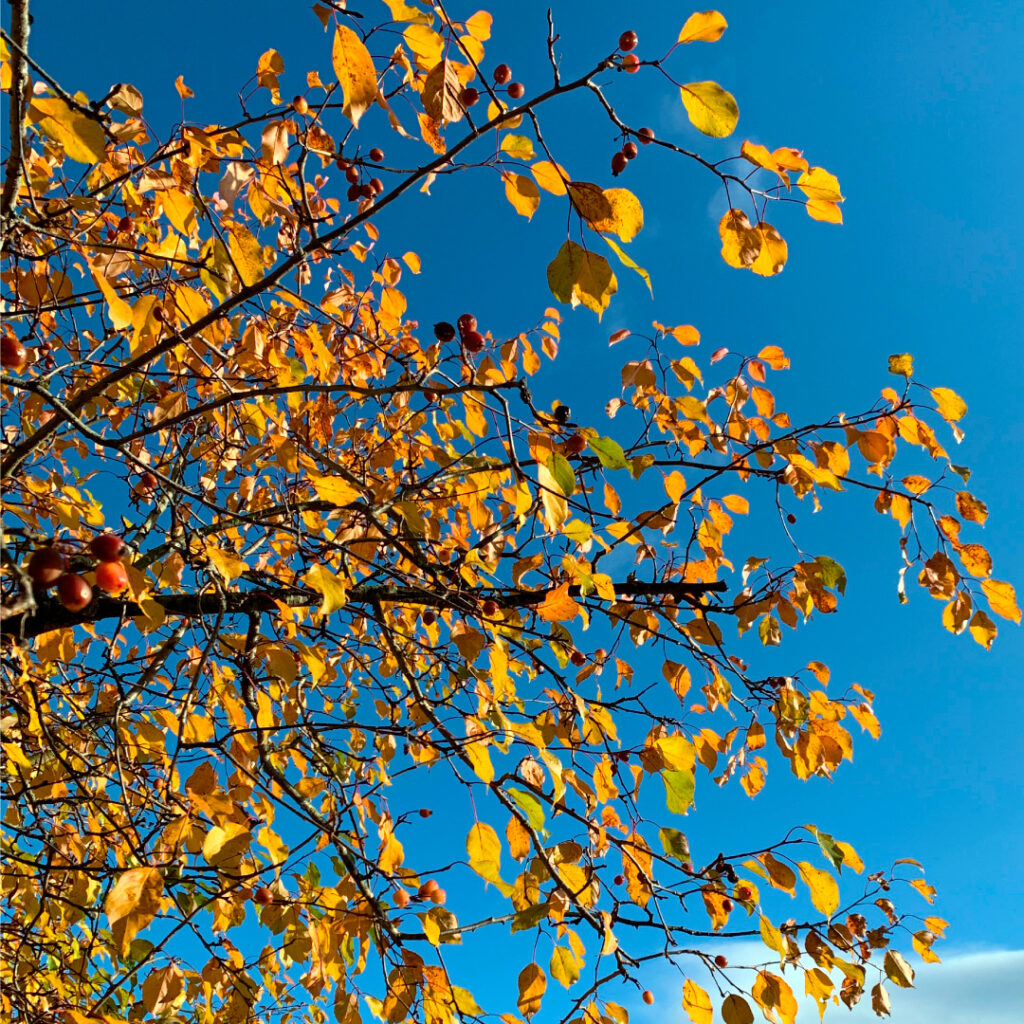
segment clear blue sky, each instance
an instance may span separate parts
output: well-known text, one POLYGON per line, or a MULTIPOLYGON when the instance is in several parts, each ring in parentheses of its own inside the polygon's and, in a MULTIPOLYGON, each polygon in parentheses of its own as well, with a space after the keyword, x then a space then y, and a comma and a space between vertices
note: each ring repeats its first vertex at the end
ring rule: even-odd
MULTIPOLYGON (((715 226, 726 205, 710 174, 645 149, 620 182, 642 197, 648 224, 630 251, 654 276, 654 302, 637 277, 619 273, 620 293, 600 326, 589 312, 565 313, 561 398, 592 417, 615 390, 615 375, 628 347, 606 348, 612 329, 659 321, 697 325, 710 346, 746 351, 780 343, 793 360, 793 371, 775 381, 781 406, 811 416, 866 407, 887 383, 886 356, 912 351, 920 381, 954 387, 968 401, 967 438, 955 458, 974 469, 970 489, 990 505, 983 540, 995 559, 997 577, 1024 583, 1019 526, 1022 410, 1015 384, 1022 375, 1022 274, 1016 198, 1024 155, 1020 125, 1024 7, 1013 2, 864 2, 785 7, 744 0, 720 5, 731 25, 719 44, 689 47, 673 64, 684 80, 716 79, 737 96, 742 116, 734 139, 712 144, 686 125, 676 90, 620 75, 612 94, 624 118, 718 157, 736 151, 741 139, 797 147, 838 176, 847 198, 842 229, 812 222, 795 206, 772 217, 790 243, 790 264, 771 281, 729 269, 719 259, 715 226)), ((876 691, 883 740, 862 740, 834 783, 797 785, 777 765, 763 794, 753 803, 736 787, 705 796, 690 827, 723 834, 722 846, 777 832, 781 823, 816 822, 853 841, 866 862, 913 854, 923 860, 940 895, 939 913, 952 922, 949 947, 1020 949, 1024 888, 1017 865, 1024 838, 1019 761, 1024 713, 1022 633, 1003 621, 993 653, 941 631, 938 605, 919 590, 903 609, 895 601, 898 529, 853 499, 821 516, 808 547, 836 556, 851 577, 841 615, 821 621, 783 650, 796 666, 815 656, 829 663, 837 682, 857 681, 876 691)), ((307 69, 329 73, 329 46, 307 4, 195 2, 135 6, 101 0, 85 5, 37 0, 31 52, 67 87, 97 97, 119 79, 142 89, 147 117, 159 132, 182 114, 173 79, 180 73, 196 92, 186 116, 199 122, 229 121, 237 113, 236 94, 265 48, 275 46, 286 60, 285 95, 301 91, 307 69)), ((385 241, 423 256, 425 273, 408 288, 412 313, 425 323, 471 309, 495 333, 520 331, 550 302, 543 270, 564 234, 564 216, 544 204, 530 226, 511 210, 492 174, 435 185, 433 198, 414 196, 385 225, 385 241)), ((568 75, 611 49, 623 28, 636 29, 643 58, 668 48, 690 9, 662 2, 626 5, 599 0, 552 0, 568 75)), ((505 58, 531 91, 549 82, 544 64, 544 5, 498 2, 487 64, 505 58)), ((592 105, 572 105, 546 122, 575 178, 605 181, 615 139, 592 105)), ((379 0, 360 0, 352 5, 376 17, 379 0)), ((366 141, 396 147, 393 134, 366 141)), ((757 549, 756 526, 744 536, 757 549)))

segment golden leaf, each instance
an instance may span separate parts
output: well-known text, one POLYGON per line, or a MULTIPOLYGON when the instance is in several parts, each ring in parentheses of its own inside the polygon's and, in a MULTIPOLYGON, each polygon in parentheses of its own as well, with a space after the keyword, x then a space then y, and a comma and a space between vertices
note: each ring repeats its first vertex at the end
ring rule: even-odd
POLYGON ((357 33, 346 26, 340 24, 336 29, 332 51, 332 63, 336 77, 343 90, 343 114, 357 127, 361 117, 375 102, 377 94, 376 72, 369 52, 357 33))
POLYGON ((506 197, 518 213, 530 219, 539 207, 540 196, 537 185, 528 177, 510 172, 503 172, 502 177, 504 181, 506 197))
POLYGON ((105 155, 105 136, 102 125, 96 120, 70 107, 63 99, 53 97, 33 99, 29 111, 30 117, 39 121, 39 126, 43 133, 60 143, 66 155, 77 162, 89 164, 103 162, 105 155))
POLYGON ((684 983, 683 992, 682 1006, 694 1024, 712 1024, 713 1016, 713 1010, 710 998, 707 992, 692 980, 688 978, 684 983))
POLYGON ((739 110, 735 98, 714 81, 691 82, 681 87, 682 101, 692 124, 705 135, 717 138, 724 138, 731 134, 735 128, 739 118, 739 110))
POLYGON ((913 358, 911 354, 907 353, 891 355, 888 358, 888 366, 889 372, 897 375, 901 375, 908 379, 911 377, 913 370, 913 358))
POLYGON ((104 906, 116 943, 124 956, 135 936, 153 920, 159 910, 160 900, 163 890, 163 876, 159 869, 152 867, 140 867, 130 869, 121 874, 107 898, 104 906))
POLYGON ((981 588, 993 612, 1002 617, 1019 624, 1021 620, 1021 610, 1017 604, 1014 587, 1009 583, 990 579, 982 580, 981 588))
POLYGON ((735 994, 730 994, 724 999, 721 1012, 724 1024, 754 1024, 754 1015, 749 1005, 743 997, 735 994))
POLYGON ((347 585, 345 581, 324 565, 320 564, 312 567, 302 578, 309 587, 321 594, 322 600, 318 610, 318 616, 323 617, 329 616, 345 605, 347 598, 347 585))
POLYGON ((761 276, 773 276, 781 272, 787 260, 788 252, 787 244, 776 229, 771 225, 761 221, 753 230, 760 236, 760 247, 758 253, 749 268, 755 273, 761 276))
POLYGON ((813 167, 799 176, 796 182, 797 187, 801 189, 809 199, 836 203, 844 201, 837 178, 822 167, 813 167))
POLYGON ((539 1011, 542 998, 546 989, 546 976, 541 967, 535 963, 531 963, 520 972, 518 979, 519 994, 517 1004, 520 1011, 525 1017, 530 1018, 539 1011))
POLYGON ((571 621, 580 611, 580 607, 569 593, 570 584, 566 582, 554 589, 547 592, 544 599, 537 607, 537 614, 544 621, 552 622, 571 621))
POLYGON ((739 210, 731 209, 721 219, 718 230, 722 244, 721 254, 724 261, 730 266, 741 269, 750 268, 759 255, 762 242, 761 234, 753 228, 746 214, 739 210))
POLYGON ((937 411, 949 422, 955 422, 962 418, 967 412, 966 402, 955 392, 950 389, 941 387, 931 389, 931 394, 936 403, 937 411))
POLYGON ((715 42, 721 37, 727 27, 727 21, 721 13, 715 10, 696 12, 689 17, 680 32, 678 43, 688 44, 696 41, 715 42))
POLYGON ((567 195, 567 184, 570 180, 570 175, 561 165, 545 160, 532 165, 531 172, 540 187, 555 195, 567 195))
POLYGON ((547 278, 552 294, 560 301, 568 303, 574 307, 581 304, 601 316, 618 289, 617 280, 606 259, 573 242, 567 241, 561 247, 556 257, 548 266, 547 278))
POLYGON ((784 979, 763 969, 758 975, 753 986, 751 994, 770 1020, 774 1019, 774 1013, 777 1012, 783 1024, 794 1024, 797 1012, 797 1004, 790 987, 784 979))
POLYGON ((801 877, 809 889, 812 904, 828 918, 838 909, 840 902, 839 890, 836 881, 827 871, 815 867, 808 862, 798 862, 798 867, 801 877))
POLYGON ((246 227, 237 223, 231 223, 228 229, 228 247, 234 267, 244 285, 250 286, 262 279, 264 271, 262 246, 246 227))

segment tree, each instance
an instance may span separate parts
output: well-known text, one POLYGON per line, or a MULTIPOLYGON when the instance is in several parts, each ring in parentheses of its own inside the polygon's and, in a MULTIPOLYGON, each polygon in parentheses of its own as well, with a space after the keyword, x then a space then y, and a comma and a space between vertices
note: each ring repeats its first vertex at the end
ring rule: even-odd
POLYGON ((11 132, 0 206, 4 229, 3 672, 5 770, 3 1010, 21 1020, 254 1019, 459 1021, 483 1015, 621 1023, 648 961, 669 958, 684 970, 683 1005, 692 1020, 752 1021, 753 1005, 791 1021, 800 984, 823 1011, 834 996, 887 1013, 887 984, 911 985, 908 944, 927 962, 946 922, 897 905, 910 887, 930 903, 934 893, 910 861, 867 871, 852 845, 810 825, 755 838, 737 855, 681 831, 698 783, 736 784, 756 797, 774 759, 802 779, 831 776, 852 753, 852 731, 880 732, 867 688, 831 689, 825 663, 796 666, 772 652, 787 631, 837 611, 847 578, 836 560, 791 546, 754 558, 728 542, 736 518, 753 514, 796 534, 795 504, 868 498, 901 529, 900 595, 907 575, 943 603, 942 626, 991 646, 994 614, 1020 622, 1015 595, 970 532, 988 513, 942 445, 967 409, 953 390, 916 384, 909 354, 890 358, 895 381, 863 412, 792 423, 767 384, 790 363, 777 345, 696 360, 701 335, 689 324, 611 334, 632 347, 605 423, 577 422, 569 405, 534 398, 552 389, 562 314, 553 306, 513 337, 494 337, 471 313, 420 326, 403 293, 402 277, 428 271, 404 239, 381 235, 380 215, 442 176, 492 172, 518 214, 566 217, 566 241, 544 259, 553 301, 603 314, 618 288, 613 264, 649 279, 624 248, 644 225, 640 199, 617 181, 579 182, 541 118, 575 93, 592 102, 622 138, 607 175, 618 179, 645 147, 701 165, 725 187, 720 253, 728 265, 770 278, 784 269, 788 247, 766 215, 786 203, 827 224, 842 222, 838 180, 794 150, 743 143, 735 160, 717 162, 621 119, 612 100, 623 76, 642 71, 655 90, 668 81, 697 131, 721 139, 736 129, 738 104, 719 84, 673 80, 679 48, 718 40, 727 24, 717 11, 693 14, 662 58, 627 34, 580 73, 562 74, 555 20, 549 17, 547 88, 530 93, 490 56, 491 15, 388 0, 389 21, 317 4, 332 46, 301 96, 283 101, 281 55, 265 52, 233 125, 179 124, 160 142, 142 116, 143 96, 123 83, 96 100, 68 91, 28 54, 28 0, 17 0, 2 56, 11 132), (512 998, 499 1006, 485 999, 458 948, 507 950, 512 998), (719 940, 740 935, 765 943, 752 972, 728 965, 719 940))

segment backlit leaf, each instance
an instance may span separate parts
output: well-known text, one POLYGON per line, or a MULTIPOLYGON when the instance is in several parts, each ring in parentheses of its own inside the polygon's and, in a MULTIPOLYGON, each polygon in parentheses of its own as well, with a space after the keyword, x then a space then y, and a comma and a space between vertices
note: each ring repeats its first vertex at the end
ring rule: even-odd
POLYGON ((717 10, 692 13, 685 23, 678 38, 679 43, 687 44, 696 41, 715 42, 721 37, 727 27, 727 22, 724 16, 717 10))
POLYGON ((809 199, 836 203, 844 200, 837 178, 822 167, 813 167, 799 176, 796 182, 797 187, 801 189, 809 199))
POLYGON ((991 579, 984 579, 981 584, 981 588, 993 612, 1002 617, 1019 624, 1021 623, 1021 611, 1017 603, 1014 587, 1009 583, 991 579))
POLYGON ((335 31, 332 52, 332 62, 335 75, 342 89, 344 105, 343 114, 357 127, 362 116, 375 102, 377 94, 376 72, 369 52, 359 35, 345 25, 339 25, 335 31))
POLYGON ((739 117, 739 109, 734 97, 714 81, 691 82, 681 87, 682 101, 692 124, 705 135, 721 139, 731 134, 737 125, 739 117))
POLYGON ((713 1008, 708 993, 691 979, 687 977, 683 987, 682 1007, 694 1024, 711 1024, 713 1017, 713 1008))
POLYGON ((568 303, 574 307, 581 304, 601 316, 618 288, 616 278, 609 265, 607 260, 575 243, 567 241, 563 244, 554 260, 549 264, 547 272, 548 283, 552 293, 559 301, 568 303))
POLYGON ((526 176, 503 171, 502 177, 504 181, 506 197, 518 213, 530 219, 539 207, 540 197, 537 185, 526 176))
POLYGON ((546 594, 544 599, 537 607, 537 614, 544 621, 553 622, 568 621, 576 617, 580 612, 580 607, 569 594, 570 583, 566 582, 546 594))
POLYGON ((838 886, 834 878, 826 871, 815 867, 807 862, 799 862, 798 866, 801 877, 808 887, 813 905, 826 917, 830 917, 838 909, 840 902, 838 886))
POLYGON ((519 993, 517 1005, 521 1013, 529 1019, 539 1011, 542 999, 546 989, 546 976, 541 967, 535 963, 531 963, 521 971, 518 980, 518 987, 519 993))
POLYGON ((947 388, 935 388, 931 390, 931 394, 936 403, 937 410, 948 422, 955 422, 962 418, 967 412, 967 406, 963 399, 955 392, 947 388))
POLYGON ((104 907, 116 944, 125 955, 135 936, 153 920, 160 908, 160 900, 164 886, 162 872, 155 867, 136 867, 119 874, 117 881, 107 897, 104 907))

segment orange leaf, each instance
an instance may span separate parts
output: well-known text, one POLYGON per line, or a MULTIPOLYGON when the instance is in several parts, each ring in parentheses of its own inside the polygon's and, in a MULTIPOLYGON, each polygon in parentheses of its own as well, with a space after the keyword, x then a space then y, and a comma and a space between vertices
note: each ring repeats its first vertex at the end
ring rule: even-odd
POLYGON ((543 601, 537 608, 537 614, 542 620, 550 622, 563 621, 569 621, 579 614, 580 607, 569 594, 570 583, 566 582, 556 588, 548 592, 543 601))

